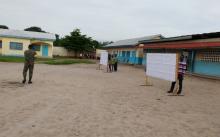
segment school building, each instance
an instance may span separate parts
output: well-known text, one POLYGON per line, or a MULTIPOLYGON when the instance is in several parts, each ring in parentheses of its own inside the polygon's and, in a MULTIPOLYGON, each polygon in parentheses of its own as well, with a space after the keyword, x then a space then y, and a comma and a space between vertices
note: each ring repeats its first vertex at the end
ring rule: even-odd
POLYGON ((121 63, 130 64, 142 64, 143 60, 143 48, 136 45, 140 44, 139 43, 139 41, 150 40, 157 40, 163 38, 163 36, 159 35, 151 35, 153 36, 149 36, 137 38, 123 40, 117 41, 111 44, 105 46, 105 50, 106 50, 111 54, 116 54, 119 62, 121 63))
MULTIPOLYGON (((140 41, 138 46, 136 47, 142 47, 144 51, 144 53, 178 53, 182 54, 187 57, 188 72, 192 74, 196 74, 220 78, 220 32, 216 32, 212 33, 208 33, 191 35, 175 37, 165 38, 160 39, 156 40, 146 40, 140 41)), ((143 64, 147 63, 145 61, 143 64)))
POLYGON ((5 56, 24 56, 24 51, 28 49, 29 44, 35 44, 34 49, 37 53, 38 58, 39 57, 43 57, 52 58, 53 48, 53 42, 55 39, 55 35, 50 33, 33 32, 27 31, 16 30, 0 29, 0 55, 5 56))

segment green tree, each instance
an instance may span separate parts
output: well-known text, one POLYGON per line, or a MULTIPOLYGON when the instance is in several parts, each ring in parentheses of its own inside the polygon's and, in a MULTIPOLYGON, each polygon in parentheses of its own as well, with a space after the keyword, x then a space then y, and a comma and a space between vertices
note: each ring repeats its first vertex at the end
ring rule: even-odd
POLYGON ((98 40, 93 40, 92 39, 91 44, 94 50, 95 49, 102 49, 103 47, 102 43, 97 41, 98 40))
POLYGON ((95 47, 98 47, 96 46, 97 42, 92 39, 91 37, 87 37, 86 35, 82 35, 80 29, 77 29, 73 30, 70 34, 70 35, 65 36, 61 41, 61 45, 65 47, 67 50, 71 51, 75 51, 76 53, 81 52, 81 53, 86 52, 90 52, 94 51, 95 47))
POLYGON ((9 27, 5 25, 0 25, 0 29, 9 29, 9 27))
POLYGON ((39 32, 45 32, 43 33, 47 32, 43 30, 39 27, 34 26, 24 29, 26 31, 39 32))
POLYGON ((61 47, 62 46, 66 48, 66 49, 70 51, 74 51, 76 54, 77 56, 78 54, 79 53, 84 53, 82 54, 91 53, 93 54, 97 48, 101 48, 102 46, 102 44, 96 40, 92 39, 93 38, 86 36, 88 35, 83 35, 80 30, 81 29, 75 29, 70 33, 71 34, 64 37, 65 38, 60 39, 59 43, 61 47))

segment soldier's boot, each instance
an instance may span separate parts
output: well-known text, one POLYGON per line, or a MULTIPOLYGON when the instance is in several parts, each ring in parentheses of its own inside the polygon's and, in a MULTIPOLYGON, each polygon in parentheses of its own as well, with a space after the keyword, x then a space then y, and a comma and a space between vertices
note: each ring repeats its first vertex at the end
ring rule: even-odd
POLYGON ((29 79, 28 84, 32 84, 32 80, 33 72, 33 66, 30 66, 29 71, 29 79))
POLYGON ((28 73, 24 71, 23 74, 23 79, 22 83, 24 84, 26 81, 26 73, 28 73))
POLYGON ((26 63, 24 64, 23 73, 23 79, 22 83, 24 84, 26 81, 26 77, 28 69, 28 64, 26 63))
POLYGON ((32 73, 31 75, 30 73, 29 78, 28 84, 32 84, 32 73))
POLYGON ((22 83, 25 84, 26 80, 23 80, 22 83))
POLYGON ((28 84, 32 84, 32 76, 29 76, 29 79, 28 84))

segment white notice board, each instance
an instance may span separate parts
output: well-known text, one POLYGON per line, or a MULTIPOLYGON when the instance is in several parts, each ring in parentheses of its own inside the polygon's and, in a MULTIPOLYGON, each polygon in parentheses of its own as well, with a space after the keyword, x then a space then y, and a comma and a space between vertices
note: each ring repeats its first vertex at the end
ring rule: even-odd
POLYGON ((109 64, 108 63, 108 52, 104 52, 106 51, 102 52, 101 51, 100 64, 105 65, 109 64))
POLYGON ((173 54, 159 53, 147 53, 146 60, 146 75, 149 76, 165 80, 172 81, 176 81, 177 69, 177 58, 178 58, 177 54, 173 54))

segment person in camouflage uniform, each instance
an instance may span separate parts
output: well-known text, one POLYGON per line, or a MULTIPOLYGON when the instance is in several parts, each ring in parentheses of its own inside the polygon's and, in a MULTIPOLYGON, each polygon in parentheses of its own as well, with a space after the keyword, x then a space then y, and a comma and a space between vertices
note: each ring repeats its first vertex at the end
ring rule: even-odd
POLYGON ((22 83, 25 83, 26 81, 26 77, 28 69, 29 71, 29 79, 28 84, 32 84, 32 80, 34 65, 35 58, 36 52, 32 49, 34 48, 33 46, 35 45, 31 44, 30 44, 28 48, 30 48, 24 52, 25 62, 24 61, 23 75, 23 79, 22 83))

